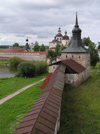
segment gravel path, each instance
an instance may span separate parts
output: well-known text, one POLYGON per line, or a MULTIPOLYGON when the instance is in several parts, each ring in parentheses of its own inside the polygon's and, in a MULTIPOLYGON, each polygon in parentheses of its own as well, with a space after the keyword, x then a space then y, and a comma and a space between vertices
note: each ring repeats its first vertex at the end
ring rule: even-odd
POLYGON ((24 91, 32 86, 37 85, 35 84, 41 83, 39 82, 46 80, 44 79, 46 78, 42 79, 41 80, 29 85, 24 87, 13 93, 7 96, 0 100, 0 105, 12 98, 17 95, 24 91))

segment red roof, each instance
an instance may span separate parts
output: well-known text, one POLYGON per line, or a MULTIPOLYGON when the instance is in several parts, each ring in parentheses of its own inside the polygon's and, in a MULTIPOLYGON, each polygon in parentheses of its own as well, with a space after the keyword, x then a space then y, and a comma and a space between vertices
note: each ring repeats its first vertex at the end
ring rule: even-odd
POLYGON ((57 47, 52 47, 49 49, 55 49, 57 47))
POLYGON ((47 54, 47 52, 45 51, 24 51, 26 50, 22 48, 20 49, 14 49, 8 48, 10 49, 0 49, 0 52, 7 53, 34 53, 47 54))
POLYGON ((67 60, 62 60, 54 63, 49 66, 54 65, 58 65, 62 64, 69 67, 77 73, 79 74, 80 73, 86 70, 86 68, 82 66, 82 65, 71 59, 65 59, 67 60))
POLYGON ((82 66, 82 65, 71 59, 67 59, 69 60, 62 60, 61 62, 65 64, 78 73, 78 74, 86 70, 86 68, 82 66))
POLYGON ((62 39, 69 40, 69 36, 66 35, 62 37, 64 38, 62 39))

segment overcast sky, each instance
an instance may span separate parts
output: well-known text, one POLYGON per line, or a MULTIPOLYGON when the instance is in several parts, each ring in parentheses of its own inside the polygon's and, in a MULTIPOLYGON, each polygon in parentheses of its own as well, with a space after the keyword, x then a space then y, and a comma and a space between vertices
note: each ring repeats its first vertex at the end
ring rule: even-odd
POLYGON ((75 24, 75 16, 77 11, 78 13, 78 18, 79 26, 82 31, 82 39, 83 37, 87 37, 89 36, 92 41, 96 43, 100 41, 100 0, 0 0, 0 45, 12 45, 16 42, 17 42, 21 45, 25 45, 26 41, 25 41, 28 36, 30 45, 32 41, 33 42, 38 41, 40 45, 42 44, 49 45, 49 42, 53 40, 54 36, 57 34, 59 26, 60 28, 61 26, 61 31, 64 36, 65 29, 66 31, 67 29, 67 34, 70 38, 72 34, 72 30, 75 24))

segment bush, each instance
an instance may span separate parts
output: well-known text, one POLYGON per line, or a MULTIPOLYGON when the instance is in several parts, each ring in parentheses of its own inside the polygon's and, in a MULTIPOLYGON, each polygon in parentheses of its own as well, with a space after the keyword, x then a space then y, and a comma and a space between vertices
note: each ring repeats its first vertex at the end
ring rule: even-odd
POLYGON ((21 77, 33 77, 37 75, 41 75, 42 74, 47 73, 47 68, 48 66, 46 62, 40 61, 27 61, 25 62, 21 62, 18 67, 18 72, 16 76, 21 77))
POLYGON ((36 61, 38 62, 35 62, 37 73, 37 75, 41 75, 42 74, 47 73, 47 68, 48 66, 46 62, 40 61, 36 61))
POLYGON ((10 67, 16 67, 16 69, 19 64, 20 64, 21 60, 19 57, 12 57, 14 58, 10 58, 9 63, 10 67))
POLYGON ((28 62, 23 62, 19 64, 18 69, 18 71, 17 76, 20 77, 32 77, 36 76, 36 67, 34 63, 27 61, 28 62))

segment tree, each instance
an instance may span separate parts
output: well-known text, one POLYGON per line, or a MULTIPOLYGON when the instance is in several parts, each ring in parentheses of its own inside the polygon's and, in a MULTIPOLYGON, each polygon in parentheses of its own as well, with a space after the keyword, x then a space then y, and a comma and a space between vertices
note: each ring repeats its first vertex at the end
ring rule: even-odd
POLYGON ((13 46, 14 47, 19 47, 19 44, 18 43, 14 43, 13 46))
POLYGON ((55 50, 56 56, 60 56, 61 55, 61 51, 60 53, 61 50, 61 47, 59 43, 57 43, 55 50))
POLYGON ((73 36, 72 38, 71 36, 70 42, 69 40, 68 47, 69 47, 72 41, 73 36))
POLYGON ((94 68, 99 60, 99 57, 98 52, 95 47, 96 47, 96 46, 93 42, 89 44, 89 50, 91 51, 90 56, 90 63, 92 67, 93 65, 93 69, 94 68))
POLYGON ((61 51, 67 48, 67 47, 62 45, 61 47, 61 51))
POLYGON ((53 61, 56 60, 56 55, 55 51, 51 50, 48 50, 48 53, 46 57, 50 59, 50 60, 51 65, 53 61))
POLYGON ((90 39, 90 37, 84 37, 82 40, 84 46, 90 46, 88 45, 92 43, 92 41, 90 39))
POLYGON ((97 48, 98 49, 100 49, 100 43, 97 48))
POLYGON ((40 47, 40 51, 45 51, 45 47, 43 43, 40 47))
POLYGON ((33 50, 34 48, 34 51, 39 51, 39 47, 40 49, 38 42, 36 40, 35 43, 33 50))
POLYGON ((10 67, 14 67, 17 68, 17 66, 21 63, 21 59, 18 57, 13 57, 9 59, 9 63, 10 67))
POLYGON ((92 42, 88 36, 87 38, 85 37, 82 39, 83 43, 84 46, 88 46, 90 51, 90 63, 92 67, 93 65, 93 69, 94 68, 99 60, 98 50, 97 52, 95 43, 92 42))

